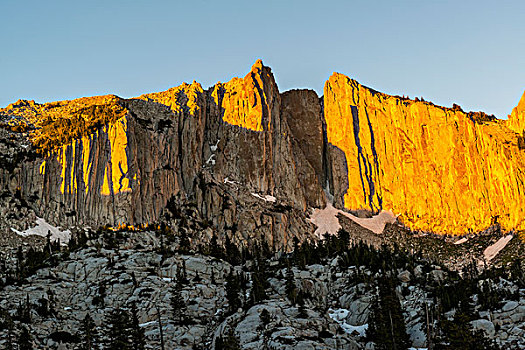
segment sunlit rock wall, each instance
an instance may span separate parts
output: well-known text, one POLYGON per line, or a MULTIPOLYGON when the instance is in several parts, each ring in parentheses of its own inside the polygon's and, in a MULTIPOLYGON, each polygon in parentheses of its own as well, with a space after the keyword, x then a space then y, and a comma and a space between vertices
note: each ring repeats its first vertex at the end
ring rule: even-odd
POLYGON ((244 239, 257 235, 273 239, 276 245, 290 245, 291 239, 311 229, 305 219, 311 207, 324 207, 327 197, 338 208, 394 211, 412 229, 441 233, 460 234, 484 229, 498 221, 506 229, 522 229, 525 215, 524 161, 525 143, 524 131, 525 96, 513 111, 509 121, 483 120, 460 110, 439 107, 430 103, 386 95, 367 88, 341 74, 335 74, 326 82, 323 99, 312 90, 296 90, 280 93, 271 70, 258 60, 245 77, 214 85, 205 91, 199 83, 184 84, 162 92, 147 94, 134 99, 122 99, 112 95, 41 104, 30 101, 19 101, 1 110, 2 116, 13 116, 13 122, 37 126, 25 131, 39 153, 27 154, 30 148, 14 147, 5 139, 6 149, 13 149, 13 161, 0 170, 0 188, 20 193, 38 214, 56 224, 97 226, 124 223, 134 225, 158 222, 170 198, 195 205, 201 216, 219 230, 239 231, 244 239), (252 203, 244 197, 252 194, 277 197, 276 205, 252 203))
POLYGON ((324 90, 324 102, 328 142, 344 152, 348 171, 348 185, 344 198, 344 206, 349 209, 363 208, 371 210, 390 209, 401 215, 401 219, 413 229, 453 234, 458 234, 485 229, 497 220, 506 229, 522 229, 525 216, 524 153, 518 146, 518 135, 506 127, 503 121, 477 123, 467 117, 463 112, 439 107, 427 102, 417 101, 391 96, 374 91, 341 74, 334 73, 326 83, 324 90))
POLYGON ((507 123, 508 127, 515 131, 523 136, 523 132, 525 129, 525 91, 517 106, 513 109, 511 114, 508 119, 507 123))

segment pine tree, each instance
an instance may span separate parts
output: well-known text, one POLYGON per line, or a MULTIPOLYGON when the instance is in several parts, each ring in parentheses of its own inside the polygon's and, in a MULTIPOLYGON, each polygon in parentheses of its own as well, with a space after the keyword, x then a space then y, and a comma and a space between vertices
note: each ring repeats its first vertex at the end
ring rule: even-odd
POLYGON ((292 304, 296 303, 297 294, 297 290, 293 271, 290 265, 287 268, 286 273, 285 288, 286 294, 289 300, 292 304))
POLYGON ((368 327, 366 333, 368 340, 374 342, 377 346, 378 350, 379 349, 383 348, 381 344, 385 344, 390 337, 388 326, 387 322, 378 297, 376 296, 371 302, 369 318, 368 319, 368 327))
POLYGON ((225 254, 226 260, 230 263, 235 266, 240 264, 241 262, 241 254, 237 246, 233 243, 231 241, 228 235, 226 233, 225 242, 225 254))
POLYGON ((104 306, 105 302, 106 290, 106 284, 105 286, 104 282, 99 282, 97 292, 98 290, 98 294, 93 297, 92 302, 93 305, 98 306, 104 306))
POLYGON ((190 242, 188 238, 186 230, 183 228, 182 227, 179 244, 179 249, 180 253, 184 254, 188 254, 190 250, 191 247, 190 242))
POLYGON ((189 282, 187 278, 187 276, 185 260, 182 260, 182 263, 178 265, 176 276, 177 282, 181 284, 181 285, 186 284, 189 282))
POLYGON ((482 331, 473 332, 470 322, 474 319, 471 305, 460 305, 466 303, 464 302, 459 305, 452 321, 447 320, 443 315, 440 327, 443 333, 435 347, 436 350, 475 350, 479 349, 492 350, 498 350, 499 348, 496 344, 485 337, 482 331))
POLYGON ((298 295, 297 299, 298 309, 298 317, 301 318, 305 319, 308 318, 308 314, 306 308, 305 301, 306 297, 304 293, 300 292, 298 295))
POLYGON ((211 279, 211 284, 216 284, 215 273, 213 268, 211 268, 211 274, 210 281, 211 279))
POLYGON ((170 303, 175 323, 181 325, 185 319, 185 315, 187 307, 182 295, 182 287, 181 282, 177 280, 175 284, 171 289, 171 294, 170 303))
POLYGON ((266 289, 268 285, 266 270, 265 260, 256 256, 254 269, 251 275, 252 281, 252 288, 250 292, 250 305, 254 305, 266 299, 267 299, 266 289))
POLYGON ((400 302, 395 291, 395 280, 391 277, 382 277, 379 281, 379 295, 372 303, 367 332, 367 337, 376 344, 376 349, 382 350, 397 349, 395 350, 408 349, 410 341, 406 329, 405 322, 400 302))
POLYGON ((89 350, 96 349, 98 333, 94 322, 89 313, 87 313, 81 324, 80 329, 82 337, 82 350, 89 350))
POLYGON ((112 311, 108 318, 107 323, 109 327, 106 335, 107 339, 106 350, 130 350, 132 349, 129 338, 130 322, 128 313, 124 310, 118 308, 112 311))
POLYGON ((266 273, 267 270, 266 261, 265 259, 261 257, 257 249, 255 252, 255 262, 251 276, 252 278, 252 288, 250 292, 250 305, 255 305, 268 298, 266 294, 266 288, 268 288, 268 277, 266 273))
POLYGON ((144 329, 140 327, 138 316, 138 312, 134 301, 131 305, 131 328, 132 340, 133 350, 145 350, 145 333, 144 329))
POLYGON ((226 334, 217 338, 215 342, 215 349, 218 350, 239 350, 241 349, 238 338, 235 336, 233 330, 231 330, 226 334))
POLYGON ((265 282, 260 273, 256 272, 252 274, 252 288, 250 292, 250 304, 253 305, 257 304, 266 299, 267 299, 267 296, 265 288, 265 282))
POLYGON ((12 319, 8 312, 4 313, 7 331, 6 337, 7 336, 6 350, 13 350, 14 348, 13 344, 14 332, 14 324, 12 319))
POLYGON ((239 277, 231 270, 226 278, 226 296, 228 301, 229 307, 230 312, 233 313, 237 311, 242 305, 239 297, 240 289, 239 277))
POLYGON ((271 320, 271 316, 267 309, 265 307, 261 312, 259 316, 259 317, 261 321, 261 325, 263 329, 269 324, 271 320))
POLYGON ((31 336, 26 326, 22 326, 22 329, 19 335, 17 343, 18 343, 18 349, 21 350, 32 350, 33 348, 32 342, 31 340, 31 336))
POLYGON ((224 253, 223 248, 219 246, 217 237, 215 233, 213 233, 213 235, 210 241, 209 250, 209 254, 214 257, 219 259, 223 259, 224 257, 224 253))
POLYGON ((25 303, 19 302, 19 305, 17 309, 17 313, 16 317, 20 322, 28 324, 31 323, 31 305, 29 297, 27 293, 25 303))

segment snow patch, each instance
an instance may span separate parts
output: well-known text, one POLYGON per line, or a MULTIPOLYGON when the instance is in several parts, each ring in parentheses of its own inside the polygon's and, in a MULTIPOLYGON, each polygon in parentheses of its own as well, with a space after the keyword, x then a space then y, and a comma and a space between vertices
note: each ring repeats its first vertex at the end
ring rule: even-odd
POLYGON ((386 224, 395 222, 397 218, 392 211, 382 211, 377 215, 376 215, 371 218, 360 218, 336 208, 329 201, 324 209, 313 209, 313 212, 309 220, 318 227, 315 232, 320 238, 326 233, 333 235, 337 233, 341 226, 337 217, 340 214, 350 219, 365 228, 377 234, 381 234, 383 231, 386 224))
POLYGON ((255 197, 261 199, 267 202, 270 202, 275 203, 276 201, 276 197, 269 195, 265 195, 264 197, 256 193, 250 193, 255 197))
POLYGON ((147 327, 151 325, 153 325, 159 322, 157 321, 150 321, 145 323, 139 324, 139 327, 144 328, 142 327, 147 327))
POLYGON ((329 312, 329 317, 339 323, 345 320, 349 313, 349 310, 341 308, 340 309, 334 310, 330 309, 329 312))
POLYGON ((217 151, 218 145, 220 141, 220 139, 218 139, 215 145, 210 146, 211 153, 212 152, 213 152, 217 151))
POLYGON ((487 262, 489 262, 507 245, 513 237, 512 235, 508 235, 501 238, 495 243, 487 247, 484 251, 484 257, 487 262))
POLYGON ((216 163, 215 159, 213 159, 215 156, 215 154, 212 154, 208 159, 206 162, 206 164, 210 164, 211 163, 213 165, 215 165, 215 161, 216 163))
POLYGON ((463 238, 462 238, 454 242, 455 245, 463 244, 464 243, 468 241, 469 240, 465 237, 463 238))
POLYGON ((224 183, 227 184, 236 185, 240 185, 240 183, 236 181, 230 180, 227 176, 224 180, 224 183))
POLYGON ((53 242, 60 240, 61 245, 65 245, 69 242, 71 235, 70 230, 61 231, 59 227, 52 226, 48 223, 42 218, 37 218, 36 222, 36 226, 28 229, 24 231, 19 231, 13 228, 10 229, 17 234, 24 237, 32 235, 37 235, 43 237, 47 237, 48 233, 52 234, 51 235, 50 240, 53 242))
POLYGON ((349 313, 349 310, 341 308, 336 310, 329 309, 328 313, 330 318, 337 322, 346 333, 351 335, 356 331, 360 337, 366 337, 366 331, 368 328, 368 324, 361 325, 355 326, 348 324, 345 320, 349 313))

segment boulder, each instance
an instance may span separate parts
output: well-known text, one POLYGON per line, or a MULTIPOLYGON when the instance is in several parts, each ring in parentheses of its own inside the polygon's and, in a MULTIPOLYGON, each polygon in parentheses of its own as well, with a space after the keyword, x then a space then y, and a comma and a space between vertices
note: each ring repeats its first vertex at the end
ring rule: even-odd
POLYGON ((405 270, 398 274, 398 276, 397 276, 400 281, 404 283, 408 283, 411 279, 411 275, 410 272, 405 270))
POLYGON ((494 325, 491 321, 484 319, 479 319, 471 322, 471 323, 473 330, 482 330, 485 334, 486 336, 490 338, 494 337, 495 333, 495 329, 494 325))

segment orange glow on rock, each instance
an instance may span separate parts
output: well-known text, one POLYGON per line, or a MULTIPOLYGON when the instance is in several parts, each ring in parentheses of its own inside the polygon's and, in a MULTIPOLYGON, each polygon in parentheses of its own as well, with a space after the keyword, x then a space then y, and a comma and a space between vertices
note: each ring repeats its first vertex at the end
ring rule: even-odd
POLYGON ((374 91, 341 74, 334 73, 326 83, 324 90, 325 112, 328 141, 342 150, 346 156, 349 186, 344 198, 345 208, 354 209, 392 210, 401 215, 400 219, 412 229, 460 235, 472 230, 479 231, 490 226, 495 216, 505 229, 523 229, 525 214, 525 189, 524 182, 525 154, 517 146, 517 134, 505 126, 505 121, 474 122, 464 112, 436 106, 430 103, 391 96, 374 91))

